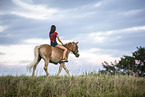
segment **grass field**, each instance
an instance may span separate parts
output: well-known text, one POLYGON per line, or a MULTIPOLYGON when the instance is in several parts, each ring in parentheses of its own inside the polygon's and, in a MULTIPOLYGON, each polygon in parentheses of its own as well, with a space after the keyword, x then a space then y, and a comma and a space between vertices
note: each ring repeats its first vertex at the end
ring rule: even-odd
POLYGON ((97 74, 89 73, 91 74, 86 74, 78 76, 66 77, 68 76, 61 76, 59 77, 51 76, 48 78, 44 76, 41 76, 32 78, 28 76, 1 76, 0 79, 0 97, 145 97, 145 78, 141 78, 129 76, 115 75, 116 76, 106 75, 97 74))

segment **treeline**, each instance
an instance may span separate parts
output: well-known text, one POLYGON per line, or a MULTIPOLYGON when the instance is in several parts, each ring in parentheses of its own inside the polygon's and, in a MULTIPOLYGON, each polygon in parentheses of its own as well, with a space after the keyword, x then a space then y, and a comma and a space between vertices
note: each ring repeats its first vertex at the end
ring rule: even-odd
POLYGON ((131 75, 135 76, 144 77, 145 75, 145 48, 144 48, 140 46, 141 47, 137 47, 138 50, 132 53, 132 56, 125 56, 121 57, 121 59, 118 63, 115 59, 115 62, 107 63, 105 60, 102 64, 105 69, 105 70, 98 71, 103 74, 109 74, 113 75, 118 74, 127 75, 131 75))

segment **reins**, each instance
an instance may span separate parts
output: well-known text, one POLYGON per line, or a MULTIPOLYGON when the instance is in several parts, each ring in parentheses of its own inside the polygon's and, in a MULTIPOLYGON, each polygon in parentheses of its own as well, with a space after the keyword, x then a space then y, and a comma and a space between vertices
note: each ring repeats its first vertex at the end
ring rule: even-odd
MULTIPOLYGON (((78 53, 78 51, 75 53, 75 52, 64 45, 63 44, 64 47, 71 51, 75 54, 76 54, 78 53)), ((75 43, 74 43, 76 47, 77 50, 77 44, 75 43)))

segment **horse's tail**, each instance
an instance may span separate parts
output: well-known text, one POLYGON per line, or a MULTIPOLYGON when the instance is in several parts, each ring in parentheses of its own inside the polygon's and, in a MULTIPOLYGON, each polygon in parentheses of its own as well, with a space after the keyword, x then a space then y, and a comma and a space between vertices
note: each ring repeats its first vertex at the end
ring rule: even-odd
POLYGON ((28 72, 30 72, 33 66, 38 64, 41 58, 40 57, 40 51, 39 53, 40 46, 36 46, 34 49, 34 61, 29 65, 27 69, 30 71, 28 72))

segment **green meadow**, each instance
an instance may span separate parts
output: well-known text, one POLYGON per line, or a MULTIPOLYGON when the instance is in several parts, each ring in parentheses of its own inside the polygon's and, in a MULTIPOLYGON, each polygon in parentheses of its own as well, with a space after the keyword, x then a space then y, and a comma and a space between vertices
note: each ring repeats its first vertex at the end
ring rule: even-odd
POLYGON ((107 75, 88 73, 90 74, 85 74, 77 76, 73 76, 69 77, 65 76, 55 77, 57 76, 52 76, 48 77, 44 76, 33 77, 33 78, 29 76, 1 76, 0 79, 0 97, 145 97, 145 78, 129 76, 117 75, 107 75))

